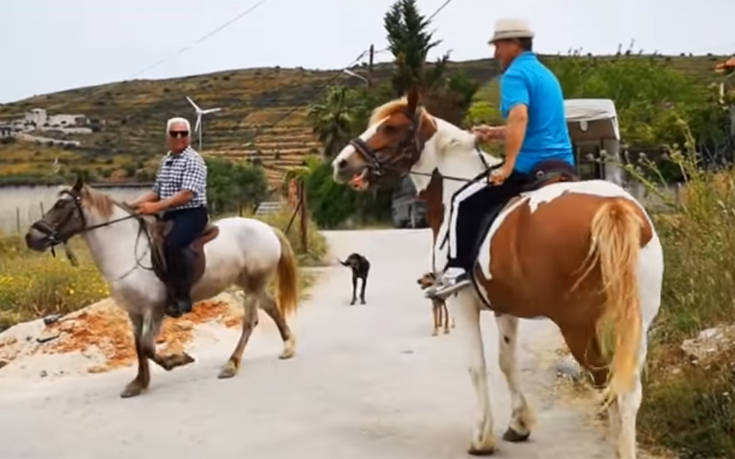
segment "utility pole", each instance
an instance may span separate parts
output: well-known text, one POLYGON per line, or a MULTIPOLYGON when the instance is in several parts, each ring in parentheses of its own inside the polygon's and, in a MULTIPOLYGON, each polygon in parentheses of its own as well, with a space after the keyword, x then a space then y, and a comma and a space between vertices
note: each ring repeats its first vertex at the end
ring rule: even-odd
POLYGON ((375 45, 371 44, 369 52, 369 61, 368 70, 367 87, 370 88, 372 87, 373 74, 374 52, 374 46, 375 45))
POLYGON ((300 229, 301 243, 302 249, 304 253, 308 253, 309 249, 308 244, 308 222, 307 199, 307 191, 303 178, 299 182, 299 191, 301 204, 300 209, 300 229))

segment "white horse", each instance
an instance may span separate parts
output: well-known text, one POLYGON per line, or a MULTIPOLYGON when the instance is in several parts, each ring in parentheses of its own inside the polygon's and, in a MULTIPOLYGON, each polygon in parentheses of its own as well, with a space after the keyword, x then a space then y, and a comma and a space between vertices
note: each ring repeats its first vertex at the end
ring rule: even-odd
MULTIPOLYGON (((608 411, 618 456, 627 459, 636 458, 635 422, 642 395, 640 376, 647 349, 647 330, 659 310, 663 269, 662 247, 651 222, 642 206, 620 186, 605 180, 555 183, 524 194, 498 216, 483 243, 472 274, 481 294, 470 286, 445 299, 456 315, 457 330, 466 339, 467 365, 477 399, 476 414, 469 453, 490 455, 496 446, 479 313, 489 304, 495 313, 498 328, 499 360, 511 393, 512 409, 510 424, 503 438, 509 441, 526 441, 536 420, 521 387, 516 354, 518 318, 547 317, 556 322, 576 359, 592 373, 598 386, 607 383, 608 411)), ((343 149, 333 162, 334 180, 362 191, 409 172, 419 193, 429 185, 431 174, 436 170, 445 178, 442 192, 443 222, 429 256, 447 260, 442 243, 451 219, 452 197, 462 184, 450 178, 475 178, 500 161, 476 149, 473 135, 435 117, 417 106, 418 96, 414 90, 406 98, 387 103, 374 111, 367 130, 343 149)))
MULTIPOLYGON (((126 309, 132 322, 138 359, 138 374, 122 391, 121 397, 137 396, 149 386, 150 378, 148 359, 168 370, 194 361, 187 353, 163 356, 156 353, 155 340, 163 320, 166 295, 165 286, 150 268, 150 242, 141 231, 141 221, 106 195, 85 186, 79 179, 73 188, 61 192, 59 200, 41 219, 33 224, 26 235, 26 243, 31 249, 42 251, 77 234, 83 237, 117 304, 126 309)), ((213 297, 232 285, 240 286, 245 293, 243 326, 240 338, 234 351, 219 375, 220 379, 236 376, 240 367, 243 350, 258 321, 257 307, 262 308, 276 323, 284 343, 281 359, 291 358, 295 350, 295 339, 285 320, 286 316, 298 308, 298 285, 296 259, 290 244, 281 232, 257 220, 244 218, 225 218, 214 222, 219 229, 218 236, 204 246, 206 268, 203 275, 192 288, 192 300, 199 301, 213 297), (277 303, 266 290, 267 283, 275 276, 278 282, 278 299, 277 303)))

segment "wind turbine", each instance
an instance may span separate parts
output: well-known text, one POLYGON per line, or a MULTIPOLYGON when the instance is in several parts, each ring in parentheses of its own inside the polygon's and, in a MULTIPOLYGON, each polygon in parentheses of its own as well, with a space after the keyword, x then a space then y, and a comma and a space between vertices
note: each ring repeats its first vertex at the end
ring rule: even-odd
POLYGON ((198 147, 201 152, 202 146, 202 129, 203 131, 202 123, 202 119, 203 115, 204 115, 220 111, 222 108, 215 108, 203 110, 188 96, 186 98, 195 110, 196 114, 196 121, 194 131, 198 133, 199 142, 198 147))

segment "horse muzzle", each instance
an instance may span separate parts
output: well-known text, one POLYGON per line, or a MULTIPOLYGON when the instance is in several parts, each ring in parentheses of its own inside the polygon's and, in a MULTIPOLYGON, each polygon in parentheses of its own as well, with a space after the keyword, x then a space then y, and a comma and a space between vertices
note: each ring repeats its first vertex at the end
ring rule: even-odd
POLYGON ((44 251, 56 243, 56 239, 52 235, 42 231, 35 227, 31 227, 28 231, 25 236, 25 240, 27 247, 33 250, 40 251, 40 252, 44 251))

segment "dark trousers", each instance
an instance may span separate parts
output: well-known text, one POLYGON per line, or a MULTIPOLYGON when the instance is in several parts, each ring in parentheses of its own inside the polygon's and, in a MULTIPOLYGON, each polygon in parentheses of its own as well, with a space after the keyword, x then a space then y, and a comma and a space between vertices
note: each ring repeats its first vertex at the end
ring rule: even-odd
POLYGON ((449 258, 447 267, 461 267, 468 271, 472 269, 479 244, 489 226, 509 200, 521 193, 524 188, 530 181, 529 175, 514 171, 500 186, 488 184, 456 204, 454 211, 457 212, 455 228, 449 228, 455 232, 456 250, 456 256, 449 258))
POLYGON ((166 237, 165 244, 166 252, 170 251, 183 249, 196 239, 206 226, 208 219, 206 207, 201 207, 176 210, 166 212, 162 218, 167 221, 171 219, 174 223, 172 229, 166 237))
POLYGON ((169 211, 164 214, 164 220, 172 220, 174 224, 167 236, 164 243, 167 271, 166 275, 168 287, 172 289, 171 293, 174 299, 181 300, 187 305, 183 311, 181 306, 177 312, 174 308, 170 314, 177 318, 181 313, 190 311, 190 301, 189 297, 194 275, 194 263, 196 259, 196 254, 193 250, 189 250, 187 246, 196 239, 206 226, 208 219, 206 207, 201 207, 169 211))

